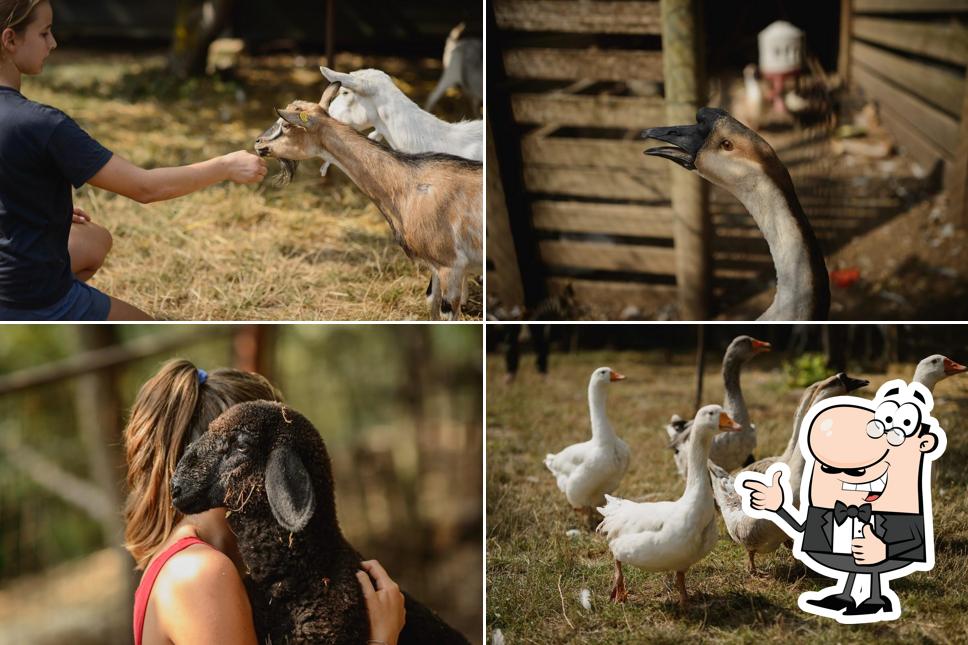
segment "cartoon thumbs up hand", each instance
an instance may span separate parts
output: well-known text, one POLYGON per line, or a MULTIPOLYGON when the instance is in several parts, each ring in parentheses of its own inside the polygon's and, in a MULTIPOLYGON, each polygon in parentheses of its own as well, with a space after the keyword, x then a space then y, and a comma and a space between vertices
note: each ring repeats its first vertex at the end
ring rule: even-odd
POLYGON ((751 478, 746 480, 742 487, 751 491, 750 498, 750 507, 755 510, 766 510, 774 512, 778 511, 783 505, 784 497, 783 489, 779 483, 782 475, 782 471, 778 470, 774 472, 771 485, 751 478))
POLYGON ((852 554, 857 564, 862 565, 873 565, 886 560, 886 544, 878 537, 873 532, 871 524, 865 524, 863 527, 863 537, 853 539, 852 544, 852 554))

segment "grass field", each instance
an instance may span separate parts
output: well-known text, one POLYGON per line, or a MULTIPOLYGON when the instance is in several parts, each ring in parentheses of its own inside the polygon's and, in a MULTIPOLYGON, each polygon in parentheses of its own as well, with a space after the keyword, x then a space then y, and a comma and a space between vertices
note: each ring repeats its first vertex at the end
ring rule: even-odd
MULTIPOLYGON (((771 556, 758 556, 758 565, 768 573, 760 579, 747 574, 745 550, 731 541, 720 518, 720 538, 714 551, 687 572, 686 583, 693 603, 680 611, 671 577, 625 567, 630 599, 624 606, 608 602, 614 564, 604 539, 587 531, 564 499, 542 462, 544 455, 590 437, 586 390, 592 369, 606 364, 628 376, 629 380, 609 386, 608 415, 616 431, 632 449, 632 463, 616 495, 640 501, 676 499, 682 490, 663 427, 672 412, 688 415, 693 395, 693 356, 629 352, 595 352, 552 356, 550 374, 545 381, 535 373, 530 356, 522 357, 522 369, 515 383, 506 386, 501 356, 487 357, 487 633, 500 628, 507 643, 776 642, 918 642, 965 643, 968 635, 968 436, 959 420, 968 415, 968 377, 953 378, 937 385, 935 414, 948 434, 947 451, 935 465, 940 471, 939 487, 934 491, 936 563, 934 571, 914 574, 891 584, 903 604, 901 619, 867 626, 847 626, 799 611, 796 598, 802 591, 825 588, 831 581, 808 570, 783 547, 771 556), (584 609, 578 599, 583 588, 591 591, 591 610, 584 609), (577 539, 565 536, 571 528, 583 528, 577 539)), ((799 390, 788 388, 777 356, 765 356, 750 364, 743 377, 743 389, 758 436, 757 458, 781 453, 788 439, 799 390)), ((870 397, 887 377, 910 377, 914 365, 900 365, 885 374, 852 373, 872 381, 859 395, 870 397)), ((722 401, 718 361, 709 356, 704 402, 722 401)))
MULTIPOLYGON (((257 186, 220 185, 176 200, 146 206, 87 186, 76 192, 75 203, 112 232, 115 247, 91 284, 109 294, 130 302, 158 318, 173 320, 255 320, 426 319, 427 311, 423 295, 429 274, 409 260, 391 237, 387 225, 375 206, 336 168, 320 179, 317 163, 303 163, 292 186, 280 190, 267 181, 257 186)), ((276 119, 273 107, 285 107, 292 99, 318 99, 324 86, 317 57, 274 56, 244 59, 237 80, 202 79, 181 84, 166 76, 164 55, 102 53, 59 50, 52 55, 42 76, 25 78, 23 92, 28 98, 62 109, 110 150, 146 168, 192 163, 239 149, 252 149, 254 139, 276 119)), ((338 56, 335 67, 343 71, 376 65, 398 78, 403 90, 419 102, 431 91, 441 68, 438 60, 369 59, 346 54, 338 56)), ((438 114, 449 121, 465 117, 466 103, 458 96, 449 96, 440 104, 438 114)), ((481 317, 480 287, 471 285, 469 317, 481 317)), ((277 171, 276 162, 270 161, 270 179, 277 171)))

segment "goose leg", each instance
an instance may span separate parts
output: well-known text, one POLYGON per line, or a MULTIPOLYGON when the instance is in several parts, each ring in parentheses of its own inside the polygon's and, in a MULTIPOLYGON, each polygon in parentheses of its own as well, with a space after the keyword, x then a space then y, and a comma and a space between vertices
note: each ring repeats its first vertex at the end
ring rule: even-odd
POLYGON ((680 600, 680 608, 685 609, 688 601, 688 597, 685 586, 685 571, 676 571, 676 585, 679 592, 680 600))
POLYGON ((752 575, 756 575, 757 571, 754 558, 755 558, 755 553, 752 551, 748 551, 749 567, 749 573, 752 575))
POLYGON ((615 562, 615 573, 613 581, 613 587, 609 598, 616 603, 623 603, 627 600, 628 596, 624 581, 624 577, 622 571, 621 562, 616 559, 615 562))
POLYGON ((587 526, 590 531, 594 532, 598 524, 598 520, 596 516, 596 510, 592 507, 585 507, 585 511, 587 526))

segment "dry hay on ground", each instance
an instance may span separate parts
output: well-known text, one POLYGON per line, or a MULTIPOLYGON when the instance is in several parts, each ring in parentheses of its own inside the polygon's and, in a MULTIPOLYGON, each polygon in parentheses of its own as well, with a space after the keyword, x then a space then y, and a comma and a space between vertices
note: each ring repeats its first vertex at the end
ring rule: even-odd
MULTIPOLYGON (((277 190, 269 180, 258 186, 220 185, 185 197, 147 206, 86 186, 77 193, 75 203, 112 232, 115 246, 91 284, 164 320, 364 320, 426 319, 428 310, 423 296, 430 273, 409 260, 395 242, 377 208, 336 168, 321 179, 316 164, 306 162, 301 167, 292 186, 277 190)), ((297 98, 310 99, 319 97, 325 83, 317 68, 322 59, 281 56, 245 59, 237 80, 202 79, 177 85, 163 72, 163 55, 127 55, 57 50, 43 75, 24 83, 26 97, 61 108, 108 148, 137 164, 147 168, 192 163, 239 149, 251 150, 255 138, 276 118, 273 109, 297 98)), ((412 96, 420 100, 432 91, 440 66, 433 60, 369 59, 347 54, 336 58, 340 70, 374 65, 400 77, 401 86, 412 96)), ((460 97, 451 96, 440 106, 443 118, 458 120, 465 108, 460 97)), ((467 313, 478 320, 482 311, 479 285, 472 285, 467 313)), ((270 161, 270 178, 277 170, 276 162, 270 161)))

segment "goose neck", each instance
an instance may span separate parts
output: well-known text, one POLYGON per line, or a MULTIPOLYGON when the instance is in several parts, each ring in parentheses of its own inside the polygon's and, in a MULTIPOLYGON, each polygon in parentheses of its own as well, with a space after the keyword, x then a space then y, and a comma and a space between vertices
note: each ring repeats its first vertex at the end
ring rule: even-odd
POLYGON ((752 216, 767 242, 776 273, 776 293, 772 304, 762 318, 805 320, 825 318, 829 307, 829 286, 825 264, 819 246, 799 203, 788 174, 783 170, 785 179, 780 186, 772 176, 761 176, 749 189, 738 192, 737 196, 752 216))
POLYGON ((724 384, 724 408, 731 418, 743 427, 744 431, 750 427, 749 417, 741 387, 741 372, 744 360, 728 352, 723 361, 722 370, 722 376, 724 384))
POLYGON ((594 382, 589 384, 588 393, 589 408, 590 414, 593 439, 599 441, 606 441, 614 438, 614 433, 606 414, 606 401, 607 397, 606 386, 603 384, 594 382))
MULTIPOLYGON (((696 433, 689 444, 687 481, 683 497, 704 499, 712 497, 712 490, 709 473, 706 467, 713 438, 712 436, 704 433, 696 433)), ((697 430, 694 426, 693 433, 697 430)))

